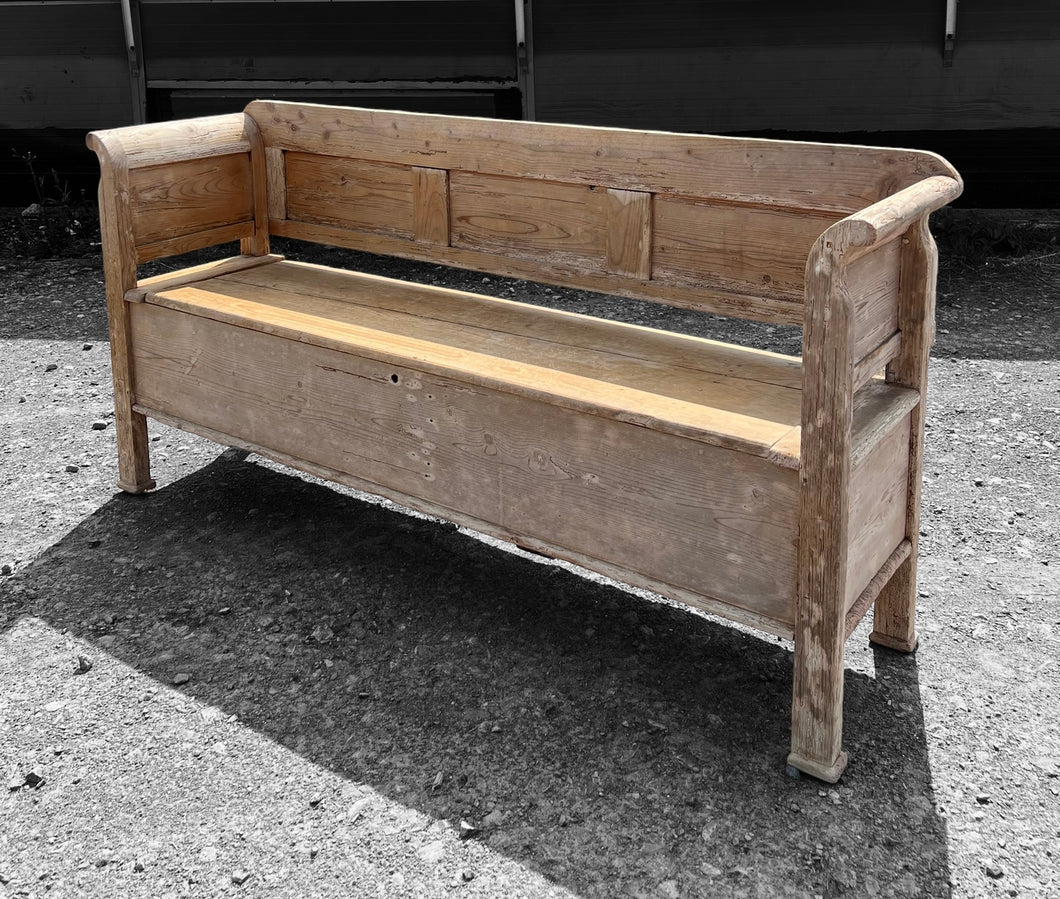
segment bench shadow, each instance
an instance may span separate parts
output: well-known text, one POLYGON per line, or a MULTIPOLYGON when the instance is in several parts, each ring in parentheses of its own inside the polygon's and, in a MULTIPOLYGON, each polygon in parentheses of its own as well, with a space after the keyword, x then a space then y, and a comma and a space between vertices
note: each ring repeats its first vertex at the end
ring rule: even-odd
POLYGON ((179 670, 196 674, 181 690, 321 766, 456 828, 462 819, 477 825, 487 846, 580 895, 652 895, 670 879, 681 895, 950 895, 945 822, 936 811, 915 659, 879 652, 873 678, 847 670, 846 705, 851 764, 839 788, 784 775, 792 686, 789 648, 485 544, 443 524, 417 519, 229 455, 148 497, 116 496, 20 573, 22 610, 95 645, 167 686, 179 670))

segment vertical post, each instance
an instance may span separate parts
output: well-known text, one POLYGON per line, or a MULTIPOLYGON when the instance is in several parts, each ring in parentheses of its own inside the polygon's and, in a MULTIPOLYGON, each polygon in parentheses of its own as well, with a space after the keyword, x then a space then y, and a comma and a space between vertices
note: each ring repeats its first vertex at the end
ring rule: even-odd
POLYGON ((536 119, 536 106, 534 82, 534 75, 531 0, 514 0, 515 4, 517 74, 522 103, 523 120, 532 121, 536 119))
POLYGON ((118 487, 127 492, 137 494, 153 489, 156 482, 151 478, 146 417, 133 409, 133 392, 130 325, 125 293, 137 284, 135 246, 129 212, 128 164, 123 152, 114 147, 102 147, 95 135, 89 135, 89 143, 102 160, 99 200, 111 354, 119 471, 118 487))
POLYGON ((901 239, 901 270, 898 303, 898 326, 902 336, 900 354, 887 365, 886 378, 889 383, 918 390, 921 400, 912 412, 909 453, 906 520, 905 533, 912 550, 910 556, 898 569, 876 599, 874 609, 874 628, 869 638, 874 643, 904 652, 913 652, 917 644, 915 625, 916 584, 927 376, 930 349, 934 339, 934 317, 937 268, 937 249, 925 214, 901 239))
POLYGON ((848 760, 841 747, 844 674, 845 614, 853 403, 853 309, 842 281, 842 227, 833 227, 823 234, 809 256, 806 272, 806 303, 803 344, 803 392, 800 476, 800 516, 791 749, 787 765, 828 782, 838 781, 848 760))
POLYGON ((129 67, 132 108, 132 124, 141 124, 146 122, 146 84, 142 52, 142 36, 140 18, 139 0, 121 0, 121 9, 129 67))
POLYGON ((260 130, 255 120, 250 115, 244 115, 244 128, 250 147, 251 176, 252 182, 251 186, 254 211, 254 234, 250 237, 242 238, 240 243, 242 255, 266 256, 270 251, 269 194, 267 156, 260 130))
POLYGON ((944 67, 952 67, 956 36, 957 8, 957 0, 946 0, 946 9, 943 54, 943 63, 944 67))

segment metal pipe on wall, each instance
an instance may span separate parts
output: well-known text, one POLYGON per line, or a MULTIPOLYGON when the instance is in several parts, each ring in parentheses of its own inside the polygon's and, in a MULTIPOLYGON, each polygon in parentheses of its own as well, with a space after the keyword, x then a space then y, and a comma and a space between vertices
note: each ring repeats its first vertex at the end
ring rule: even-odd
POLYGON ((943 64, 946 68, 952 66, 956 32, 957 12, 957 4, 958 0, 947 0, 946 7, 945 30, 943 57, 943 64))
POLYGON ((146 94, 144 74, 140 56, 141 50, 137 37, 139 33, 139 21, 138 10, 134 13, 132 0, 120 0, 126 47, 129 65, 132 114, 132 124, 140 124, 146 121, 146 94))
POLYGON ((534 87, 534 75, 530 0, 515 0, 516 50, 517 74, 522 101, 523 119, 529 121, 536 119, 534 87))

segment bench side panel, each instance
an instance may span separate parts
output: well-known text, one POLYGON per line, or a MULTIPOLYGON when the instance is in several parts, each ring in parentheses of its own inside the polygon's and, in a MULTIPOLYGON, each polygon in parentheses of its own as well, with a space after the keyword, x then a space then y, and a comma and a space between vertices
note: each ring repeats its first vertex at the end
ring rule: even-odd
POLYGON ((243 113, 135 126, 90 133, 87 143, 101 159, 101 190, 116 196, 127 210, 130 227, 120 246, 108 249, 139 263, 231 241, 241 241, 243 252, 258 255, 268 253, 267 205, 264 148, 255 122, 243 113))

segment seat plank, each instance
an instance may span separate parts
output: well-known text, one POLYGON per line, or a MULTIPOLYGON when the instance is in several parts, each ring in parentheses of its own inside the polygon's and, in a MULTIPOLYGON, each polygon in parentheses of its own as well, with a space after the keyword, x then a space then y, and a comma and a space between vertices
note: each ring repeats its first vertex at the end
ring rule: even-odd
POLYGON ((267 271, 232 271, 219 273, 225 280, 413 314, 439 321, 469 323, 500 332, 537 338, 589 350, 598 350, 652 360, 668 366, 752 380, 800 390, 803 370, 797 357, 657 329, 431 285, 414 284, 396 279, 284 259, 282 264, 267 271))
POLYGON ((544 400, 565 407, 637 424, 768 458, 771 447, 800 422, 801 396, 797 386, 797 360, 709 341, 471 294, 284 261, 148 294, 147 302, 298 340, 544 400))

